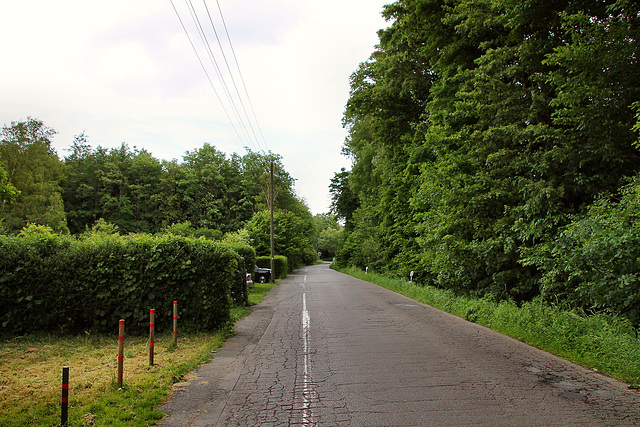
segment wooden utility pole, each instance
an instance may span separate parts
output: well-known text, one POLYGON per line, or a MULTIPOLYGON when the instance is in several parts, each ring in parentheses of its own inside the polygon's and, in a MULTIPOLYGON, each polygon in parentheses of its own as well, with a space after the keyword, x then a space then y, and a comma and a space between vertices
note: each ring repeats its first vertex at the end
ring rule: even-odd
POLYGON ((269 201, 270 213, 270 257, 271 279, 272 284, 275 280, 274 257, 274 195, 273 174, 273 170, 274 166, 272 161, 270 164, 270 192, 269 196, 270 202, 269 201))

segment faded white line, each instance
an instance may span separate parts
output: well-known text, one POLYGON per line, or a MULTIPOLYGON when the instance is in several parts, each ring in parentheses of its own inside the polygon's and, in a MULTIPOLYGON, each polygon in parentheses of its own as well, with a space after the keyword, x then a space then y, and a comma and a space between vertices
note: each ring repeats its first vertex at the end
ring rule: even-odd
MULTIPOLYGON (((310 316, 307 309, 306 296, 306 291, 303 291, 302 298, 302 325, 303 347, 303 361, 304 365, 303 378, 303 406, 302 425, 308 425, 312 423, 312 414, 310 405, 312 394, 310 371, 310 348, 309 344, 310 332, 310 316)), ((306 274, 304 277, 304 284, 306 284, 306 274)))

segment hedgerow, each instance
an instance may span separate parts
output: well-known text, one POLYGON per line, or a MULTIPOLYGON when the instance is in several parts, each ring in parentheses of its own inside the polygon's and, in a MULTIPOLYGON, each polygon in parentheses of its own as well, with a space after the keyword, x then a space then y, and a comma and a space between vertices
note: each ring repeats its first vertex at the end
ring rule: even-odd
POLYGON ((256 257, 255 250, 250 246, 237 243, 227 244, 227 245, 240 255, 240 262, 238 268, 241 274, 237 276, 232 285, 230 290, 230 294, 234 302, 239 305, 244 305, 248 304, 248 297, 246 285, 246 273, 253 273, 256 257))
POLYGON ((144 333, 148 326, 149 308, 156 309, 155 331, 171 330, 173 300, 178 302, 179 329, 189 331, 213 330, 228 322, 231 302, 229 295, 232 286, 237 285, 244 272, 242 257, 229 246, 203 239, 194 239, 170 235, 156 236, 142 235, 120 236, 99 234, 80 240, 65 236, 35 234, 16 237, 0 236, 0 298, 3 302, 0 306, 0 323, 4 334, 44 333, 112 332, 120 319, 124 319, 127 333, 144 333))

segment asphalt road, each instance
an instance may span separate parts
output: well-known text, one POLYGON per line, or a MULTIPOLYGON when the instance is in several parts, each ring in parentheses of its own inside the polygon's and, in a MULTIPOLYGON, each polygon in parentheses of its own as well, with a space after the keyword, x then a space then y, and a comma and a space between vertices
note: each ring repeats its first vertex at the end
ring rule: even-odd
POLYGON ((237 335, 221 348, 212 363, 205 365, 185 387, 177 387, 174 398, 160 409, 170 413, 160 426, 279 426, 296 425, 339 426, 452 426, 476 425, 497 426, 551 426, 562 425, 599 426, 640 425, 640 395, 621 383, 474 324, 373 285, 333 271, 326 264, 300 269, 281 282, 253 312, 235 326, 237 335))

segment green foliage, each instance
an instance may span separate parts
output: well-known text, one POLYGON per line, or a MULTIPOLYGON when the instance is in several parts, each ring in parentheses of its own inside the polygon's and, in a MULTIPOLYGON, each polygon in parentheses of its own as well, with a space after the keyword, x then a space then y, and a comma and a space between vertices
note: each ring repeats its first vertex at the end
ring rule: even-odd
POLYGON ((101 147, 94 149, 89 145, 86 135, 82 134, 76 137, 70 149, 71 154, 65 158, 66 179, 61 183, 64 190, 65 209, 67 213, 71 232, 78 233, 94 223, 100 218, 117 225, 122 232, 157 232, 162 222, 162 201, 156 197, 158 184, 163 174, 162 164, 145 150, 131 149, 124 142, 120 147, 109 150, 101 147))
POLYGON ((314 245, 317 251, 321 253, 321 257, 325 259, 333 259, 342 243, 344 234, 344 229, 338 222, 336 216, 329 214, 319 214, 314 216, 314 230, 315 240, 314 245))
POLYGON ((0 168, 0 201, 4 204, 8 204, 14 202, 19 195, 20 195, 20 191, 15 188, 10 182, 9 184, 7 173, 1 165, 0 168))
POLYGON ((240 270, 243 259, 231 248, 208 240, 169 236, 156 237, 136 235, 122 237, 98 233, 81 240, 44 233, 30 233, 15 238, 0 236, 0 297, 6 302, 0 310, 0 319, 5 333, 56 332, 76 333, 86 331, 105 332, 112 331, 119 319, 125 319, 129 333, 144 333, 149 308, 156 308, 158 331, 170 330, 172 301, 178 300, 180 324, 185 330, 210 331, 223 325, 229 318, 229 291, 243 275, 245 269, 240 270))
POLYGON ((238 269, 242 274, 237 275, 231 286, 230 295, 235 304, 244 306, 248 304, 248 297, 246 285, 246 273, 253 273, 256 257, 255 251, 252 247, 242 243, 238 243, 224 242, 223 244, 233 249, 240 257, 238 269))
POLYGON ((248 246, 252 246, 252 242, 250 237, 246 229, 241 229, 236 231, 226 233, 223 237, 223 242, 230 244, 239 244, 248 246))
POLYGON ((51 226, 55 231, 82 234, 84 239, 107 235, 134 233, 161 233, 174 236, 220 240, 226 235, 226 240, 235 244, 253 244, 252 238, 243 226, 268 206, 270 176, 269 171, 273 165, 275 208, 284 213, 279 246, 295 266, 314 262, 316 253, 309 242, 318 240, 312 216, 304 202, 297 197, 293 188, 295 180, 285 171, 280 155, 257 153, 250 150, 243 156, 234 154, 229 157, 206 142, 203 147, 186 152, 182 161, 160 161, 143 149, 131 148, 124 142, 117 148, 91 147, 84 132, 75 137, 63 165, 51 147, 51 138, 56 132, 35 119, 3 127, 0 148, 0 225, 2 233, 16 233, 29 223, 51 226), (64 208, 62 202, 60 193, 64 194, 64 208), (65 215, 70 226, 67 230, 65 215))
POLYGON ((219 230, 214 230, 206 228, 193 228, 190 221, 186 221, 181 223, 175 223, 163 228, 161 231, 164 234, 187 237, 200 238, 200 237, 212 240, 221 240, 224 234, 219 230))
MULTIPOLYGON (((312 265, 317 259, 317 253, 310 243, 313 231, 312 218, 310 214, 306 217, 301 217, 291 212, 276 210, 274 214, 274 250, 276 254, 285 256, 288 260, 288 268, 287 273, 303 265, 312 265)), ((255 214, 246 226, 247 231, 252 240, 258 256, 270 256, 270 214, 267 210, 255 214)))
POLYGON ((47 127, 37 119, 29 118, 25 121, 12 122, 10 126, 4 126, 0 132, 0 167, 5 171, 1 174, 0 195, 7 197, 13 202, 0 204, 0 217, 4 226, 8 231, 16 232, 29 223, 48 225, 57 231, 66 232, 67 226, 59 182, 63 171, 63 166, 51 145, 55 131, 47 127))
POLYGON ((30 237, 39 236, 52 237, 57 235, 50 226, 40 225, 30 223, 19 232, 18 237, 30 237))
POLYGON ((91 230, 87 230, 84 234, 88 236, 97 235, 119 235, 119 228, 117 225, 110 223, 106 221, 102 218, 99 218, 91 228, 91 230))
POLYGON ((343 240, 344 230, 341 228, 326 228, 319 233, 317 246, 318 250, 321 254, 322 258, 327 259, 332 259, 337 254, 338 250, 341 245, 343 240))
POLYGON ((378 219, 373 210, 362 207, 355 212, 353 217, 356 225, 354 230, 347 234, 346 238, 338 254, 337 258, 339 266, 355 266, 362 269, 369 267, 376 270, 382 266, 382 262, 380 252, 380 238, 376 231, 378 227, 377 223, 378 219))
POLYGON ((258 211, 266 207, 270 161, 274 163, 274 185, 277 197, 277 206, 302 216, 310 216, 306 207, 296 198, 293 188, 294 181, 285 170, 278 155, 255 153, 248 150, 245 156, 234 154, 229 157, 206 142, 203 147, 186 152, 182 161, 159 161, 144 149, 131 148, 125 143, 116 149, 92 148, 85 133, 76 137, 65 160, 64 201, 71 232, 80 233, 100 218, 118 226, 123 233, 137 232, 152 233, 162 231, 178 235, 220 240, 224 233, 238 230, 258 211))
MULTIPOLYGON (((385 7, 384 13, 391 26, 379 32, 380 43, 374 54, 351 75, 351 92, 343 120, 349 133, 343 151, 354 161, 351 170, 337 173, 331 183, 333 210, 347 221, 346 236, 337 258, 341 266, 367 267, 399 277, 416 270, 416 280, 467 295, 487 296, 520 302, 532 300, 550 287, 545 261, 525 261, 546 251, 568 223, 580 220, 601 194, 615 194, 628 178, 640 171, 640 156, 637 152, 637 100, 640 95, 636 53, 640 44, 638 4, 621 1, 605 3, 573 2, 524 2, 513 0, 399 0, 385 7)), ((637 304, 619 293, 600 289, 588 305, 566 289, 552 295, 580 307, 606 307, 624 311, 637 304)), ((635 288, 634 275, 619 267, 607 280, 630 296, 635 288)))
POLYGON ((633 183, 625 187, 622 197, 618 203, 603 199, 590 207, 586 215, 566 226, 557 236, 555 240, 530 252, 524 262, 537 266, 543 273, 541 295, 550 302, 559 302, 590 311, 599 311, 606 310, 621 314, 631 320, 636 325, 640 324, 640 182, 637 177, 633 183))
POLYGON ((345 226, 348 230, 352 228, 352 216, 359 206, 360 203, 357 194, 350 188, 350 172, 342 168, 339 173, 335 173, 331 181, 329 188, 331 196, 331 212, 336 215, 337 218, 345 221, 345 226))

